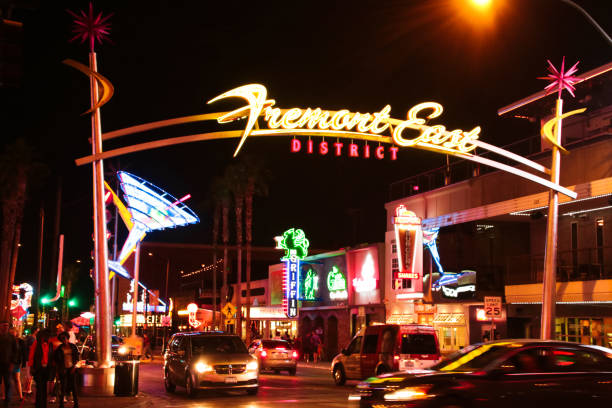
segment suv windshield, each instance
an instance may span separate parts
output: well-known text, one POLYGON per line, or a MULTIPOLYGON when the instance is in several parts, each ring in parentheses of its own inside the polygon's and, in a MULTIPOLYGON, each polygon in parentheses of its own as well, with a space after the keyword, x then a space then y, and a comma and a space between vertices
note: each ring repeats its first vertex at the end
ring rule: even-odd
POLYGON ((262 343, 263 347, 268 349, 275 348, 282 348, 291 349, 291 347, 289 343, 285 341, 273 340, 263 340, 262 343))
POLYGON ((401 343, 401 354, 437 354, 437 349, 434 334, 402 334, 401 343))
POLYGON ((203 336, 199 337, 191 337, 192 349, 193 355, 208 354, 239 354, 241 353, 248 354, 246 347, 240 338, 236 336, 203 336))

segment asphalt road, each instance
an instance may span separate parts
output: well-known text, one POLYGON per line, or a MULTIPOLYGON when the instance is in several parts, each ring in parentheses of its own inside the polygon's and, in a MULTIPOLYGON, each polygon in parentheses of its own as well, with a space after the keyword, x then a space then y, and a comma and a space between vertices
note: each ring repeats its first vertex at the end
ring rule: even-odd
POLYGON ((287 403, 292 406, 325 407, 354 407, 346 398, 357 382, 350 382, 341 387, 334 385, 329 369, 306 367, 299 367, 296 377, 283 373, 278 375, 270 374, 261 374, 260 379, 260 388, 257 396, 249 396, 242 392, 210 392, 202 393, 197 399, 190 399, 186 394, 184 388, 178 387, 174 394, 165 393, 162 376, 162 367, 160 362, 156 362, 141 364, 140 370, 139 395, 136 399, 136 405, 159 408, 166 407, 233 407, 256 408, 271 407, 286 408, 287 403))

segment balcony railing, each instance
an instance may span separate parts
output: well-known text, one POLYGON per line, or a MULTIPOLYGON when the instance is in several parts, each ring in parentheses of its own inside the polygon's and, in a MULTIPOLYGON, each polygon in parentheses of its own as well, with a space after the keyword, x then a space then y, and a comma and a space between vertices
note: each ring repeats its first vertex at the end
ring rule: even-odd
MULTIPOLYGON (((557 272, 556 277, 558 282, 595 280, 606 279, 612 279, 612 247, 598 247, 558 252, 557 267, 557 272)), ((538 283, 542 283, 543 272, 544 268, 544 254, 537 255, 526 255, 507 257, 505 284, 510 285, 538 283)))

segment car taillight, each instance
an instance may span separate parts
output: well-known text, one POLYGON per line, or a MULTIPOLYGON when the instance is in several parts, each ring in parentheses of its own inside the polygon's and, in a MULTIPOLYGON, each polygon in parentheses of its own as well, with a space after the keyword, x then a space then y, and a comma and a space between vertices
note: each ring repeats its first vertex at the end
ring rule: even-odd
POLYGON ((262 350, 260 354, 261 357, 263 358, 267 357, 267 352, 266 350, 262 350))
POLYGON ((293 351, 292 356, 292 357, 297 359, 298 358, 298 354, 297 351, 293 351))

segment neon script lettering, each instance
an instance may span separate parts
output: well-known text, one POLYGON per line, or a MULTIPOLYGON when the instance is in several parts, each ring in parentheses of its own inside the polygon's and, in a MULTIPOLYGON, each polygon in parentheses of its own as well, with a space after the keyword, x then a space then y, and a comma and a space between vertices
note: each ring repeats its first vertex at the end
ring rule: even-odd
MULTIPOLYGON (((337 111, 326 111, 319 108, 295 108, 284 110, 273 107, 276 101, 267 98, 267 89, 261 84, 252 84, 239 87, 224 93, 210 100, 208 104, 230 97, 238 97, 247 101, 247 105, 224 114, 217 118, 218 123, 226 123, 247 117, 246 124, 234 156, 238 154, 248 135, 275 135, 318 134, 322 136, 353 135, 362 139, 376 141, 376 137, 385 137, 383 133, 388 132, 387 139, 391 139, 396 145, 403 147, 413 146, 448 153, 468 153, 476 148, 475 140, 480 136, 480 126, 466 132, 460 129, 449 131, 442 125, 427 126, 427 120, 439 117, 443 110, 442 105, 434 102, 420 103, 409 110, 405 122, 390 118, 391 106, 386 104, 379 112, 371 113, 351 112, 345 109, 337 111), (255 126, 261 115, 267 123, 268 129, 260 129, 255 126), (417 131, 419 134, 408 136, 407 130, 417 131), (432 111, 424 116, 423 111, 432 111)), ((344 146, 338 142, 330 145, 326 142, 320 142, 319 152, 326 155, 330 150, 339 156, 344 146)), ((366 144, 363 155, 367 158, 371 153, 379 159, 384 158, 384 150, 377 146, 373 153, 366 144)), ((349 156, 355 157, 356 148, 351 145, 347 148, 349 156)), ((307 149, 309 153, 314 150, 309 140, 307 149)))

